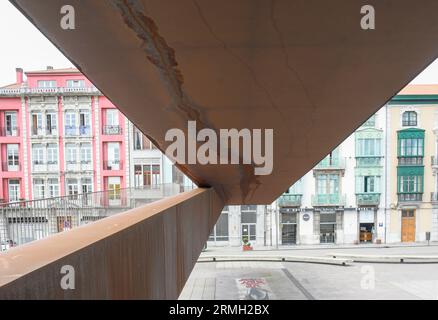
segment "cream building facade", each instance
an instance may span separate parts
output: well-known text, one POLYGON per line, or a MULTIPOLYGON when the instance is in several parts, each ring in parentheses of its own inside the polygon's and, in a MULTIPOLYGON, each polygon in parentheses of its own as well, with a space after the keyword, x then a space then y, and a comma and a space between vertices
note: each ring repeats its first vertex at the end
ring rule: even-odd
POLYGON ((438 241, 438 191, 437 187, 438 157, 437 151, 438 139, 438 85, 409 85, 380 109, 316 166, 292 186, 275 202, 268 206, 250 206, 254 212, 251 227, 247 224, 247 206, 231 206, 226 208, 210 238, 209 245, 241 245, 241 238, 248 232, 255 235, 251 237, 255 246, 264 245, 273 246, 333 244, 388 243, 438 241))

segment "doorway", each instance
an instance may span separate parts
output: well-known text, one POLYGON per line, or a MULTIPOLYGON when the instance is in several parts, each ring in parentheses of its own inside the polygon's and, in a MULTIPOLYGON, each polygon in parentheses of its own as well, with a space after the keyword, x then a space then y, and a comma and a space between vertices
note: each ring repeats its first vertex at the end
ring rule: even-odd
POLYGON ((333 212, 321 212, 320 215, 320 243, 335 243, 336 239, 336 229, 337 225, 336 218, 336 214, 333 210, 333 212))
POLYGON ((404 242, 415 242, 415 210, 413 209, 408 209, 406 210, 402 210, 402 214, 401 233, 401 241, 404 242))
POLYGON ((281 217, 281 228, 282 244, 285 245, 291 245, 296 244, 297 240, 297 213, 295 212, 289 212, 287 208, 283 209, 280 209, 281 217))

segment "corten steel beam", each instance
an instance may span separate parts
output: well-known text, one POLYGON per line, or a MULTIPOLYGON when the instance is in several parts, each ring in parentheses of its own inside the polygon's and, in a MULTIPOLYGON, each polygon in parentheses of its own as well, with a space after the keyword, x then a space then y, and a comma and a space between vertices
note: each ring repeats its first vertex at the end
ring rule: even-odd
POLYGON ((271 175, 254 176, 253 165, 214 165, 184 164, 179 167, 200 186, 213 186, 228 204, 265 204, 271 202, 312 167, 438 56, 438 1, 434 0, 272 0, 69 0, 11 0, 15 5, 132 121, 164 151, 169 144, 165 139, 166 130, 173 128, 187 128, 187 120, 197 120, 198 129, 208 127, 217 130, 223 128, 274 128, 273 171, 271 175), (363 16, 360 12, 364 4, 375 6, 376 30, 362 30, 360 22, 363 16), (76 29, 62 30, 60 9, 66 3, 75 8, 76 29))
POLYGON ((15 248, 0 254, 0 300, 5 299, 177 299, 223 207, 223 202, 212 189, 197 189, 192 191, 165 199, 65 232, 15 248), (68 274, 61 274, 62 266, 73 266, 75 274, 74 289, 64 290, 61 286, 62 277, 68 274))

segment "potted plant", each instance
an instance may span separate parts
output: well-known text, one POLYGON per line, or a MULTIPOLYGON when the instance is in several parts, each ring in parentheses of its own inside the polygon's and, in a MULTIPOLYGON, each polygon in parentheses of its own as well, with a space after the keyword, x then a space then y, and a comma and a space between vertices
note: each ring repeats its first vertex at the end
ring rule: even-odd
POLYGON ((247 235, 246 235, 242 237, 243 245, 243 251, 248 251, 252 250, 251 243, 250 243, 247 235))

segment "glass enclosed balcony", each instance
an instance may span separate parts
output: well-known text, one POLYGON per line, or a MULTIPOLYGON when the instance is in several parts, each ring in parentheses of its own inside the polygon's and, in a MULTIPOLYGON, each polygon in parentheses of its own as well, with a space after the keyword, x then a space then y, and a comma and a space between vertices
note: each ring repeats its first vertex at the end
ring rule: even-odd
POLYGON ((278 198, 277 202, 279 207, 297 207, 301 206, 302 196, 301 194, 284 194, 278 198))
POLYGON ((356 161, 357 167, 374 167, 381 166, 381 156, 362 156, 360 157, 356 157, 356 161))
POLYGON ((379 205, 380 201, 380 193, 362 193, 360 194, 356 194, 356 199, 358 207, 359 206, 375 206, 379 205))
POLYGON ((346 199, 346 195, 336 194, 314 194, 316 195, 312 195, 312 206, 345 206, 346 199))

